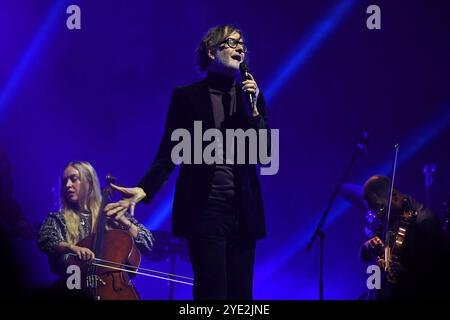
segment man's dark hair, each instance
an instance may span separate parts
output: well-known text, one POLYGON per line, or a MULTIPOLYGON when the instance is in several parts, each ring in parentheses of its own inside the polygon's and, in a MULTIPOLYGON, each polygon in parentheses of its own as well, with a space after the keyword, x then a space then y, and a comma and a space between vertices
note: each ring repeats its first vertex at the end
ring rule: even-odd
POLYGON ((367 200, 371 196, 369 195, 375 194, 378 196, 382 197, 387 195, 389 189, 390 179, 387 177, 379 175, 375 176, 373 176, 365 183, 364 188, 364 199, 367 200))
POLYGON ((375 175, 370 178, 364 185, 363 192, 363 196, 364 200, 368 203, 370 209, 376 204, 376 198, 388 199, 389 190, 390 184, 390 180, 388 177, 380 175, 375 175))
POLYGON ((238 33, 243 37, 242 31, 237 27, 231 24, 223 24, 210 28, 205 34, 201 40, 195 52, 196 60, 195 65, 201 73, 205 73, 208 67, 211 62, 211 58, 208 56, 208 52, 210 51, 214 52, 224 40, 234 32, 238 33))

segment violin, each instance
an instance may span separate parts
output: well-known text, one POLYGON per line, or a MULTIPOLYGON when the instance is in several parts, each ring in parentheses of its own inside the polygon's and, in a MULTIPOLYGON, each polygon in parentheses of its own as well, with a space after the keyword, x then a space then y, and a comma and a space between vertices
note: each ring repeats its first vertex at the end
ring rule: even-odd
POLYGON ((412 209, 407 198, 402 199, 401 213, 398 227, 394 234, 394 241, 392 242, 391 232, 389 231, 390 223, 390 217, 394 193, 394 182, 397 164, 399 144, 394 145, 394 157, 392 167, 392 171, 389 188, 387 207, 387 211, 384 217, 383 239, 384 247, 384 255, 377 257, 378 265, 384 269, 387 281, 393 284, 399 283, 397 271, 389 268, 399 261, 399 257, 403 247, 404 241, 412 224, 414 224, 418 213, 412 209))
MULTIPOLYGON (((402 208, 397 229, 394 235, 394 240, 391 245, 388 240, 385 245, 384 257, 380 261, 386 272, 394 262, 398 262, 401 260, 399 258, 403 249, 404 241, 412 226, 415 222, 417 217, 417 211, 415 211, 410 207, 407 199, 404 199, 402 208)), ((397 284, 399 280, 395 273, 387 277, 387 281, 393 284, 397 284)))

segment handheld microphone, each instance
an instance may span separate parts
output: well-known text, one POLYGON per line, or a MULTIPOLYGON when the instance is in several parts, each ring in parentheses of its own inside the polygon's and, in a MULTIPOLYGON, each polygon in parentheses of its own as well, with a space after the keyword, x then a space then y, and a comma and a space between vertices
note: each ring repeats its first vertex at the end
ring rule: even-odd
MULTIPOLYGON (((247 63, 246 62, 242 62, 239 66, 240 74, 241 72, 242 81, 249 80, 251 79, 249 75, 249 67, 247 63)), ((248 101, 251 108, 253 108, 254 97, 253 96, 251 93, 246 93, 247 101, 248 101)))

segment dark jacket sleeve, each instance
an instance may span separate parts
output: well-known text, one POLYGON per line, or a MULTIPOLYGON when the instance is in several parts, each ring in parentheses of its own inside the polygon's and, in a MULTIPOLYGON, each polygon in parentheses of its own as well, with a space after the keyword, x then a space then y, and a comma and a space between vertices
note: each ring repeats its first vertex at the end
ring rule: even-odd
POLYGON ((269 157, 271 154, 271 131, 268 122, 267 112, 266 105, 266 101, 264 96, 262 92, 260 92, 257 102, 257 107, 259 114, 258 116, 254 117, 250 117, 248 121, 250 127, 258 131, 258 130, 263 129, 267 130, 267 153, 269 157))
POLYGON ((184 107, 184 102, 181 96, 181 89, 175 89, 173 92, 167 115, 164 132, 158 151, 149 169, 137 186, 142 188, 146 194, 146 196, 142 201, 148 204, 161 187, 175 167, 175 165, 171 158, 171 152, 174 145, 179 142, 175 141, 171 141, 172 132, 176 129, 181 128, 187 128, 186 123, 189 119, 187 111, 184 107))
POLYGON ((435 272, 442 268, 441 258, 445 256, 445 237, 439 220, 435 214, 429 209, 424 209, 418 217, 417 220, 417 242, 414 249, 418 257, 418 264, 421 264, 424 269, 428 269, 430 273, 435 272))
POLYGON ((259 114, 259 115, 255 117, 251 117, 249 120, 250 127, 251 127, 257 130, 260 129, 268 129, 269 131, 269 127, 267 118, 266 103, 265 98, 262 92, 260 92, 257 102, 257 107, 259 114))

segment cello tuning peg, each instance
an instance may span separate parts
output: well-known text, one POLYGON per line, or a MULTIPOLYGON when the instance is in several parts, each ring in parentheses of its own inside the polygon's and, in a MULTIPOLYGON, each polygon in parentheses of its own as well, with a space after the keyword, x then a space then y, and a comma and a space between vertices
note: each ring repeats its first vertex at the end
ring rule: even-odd
POLYGON ((107 174, 106 179, 106 180, 109 185, 109 183, 113 183, 118 179, 115 177, 111 174, 107 174))

